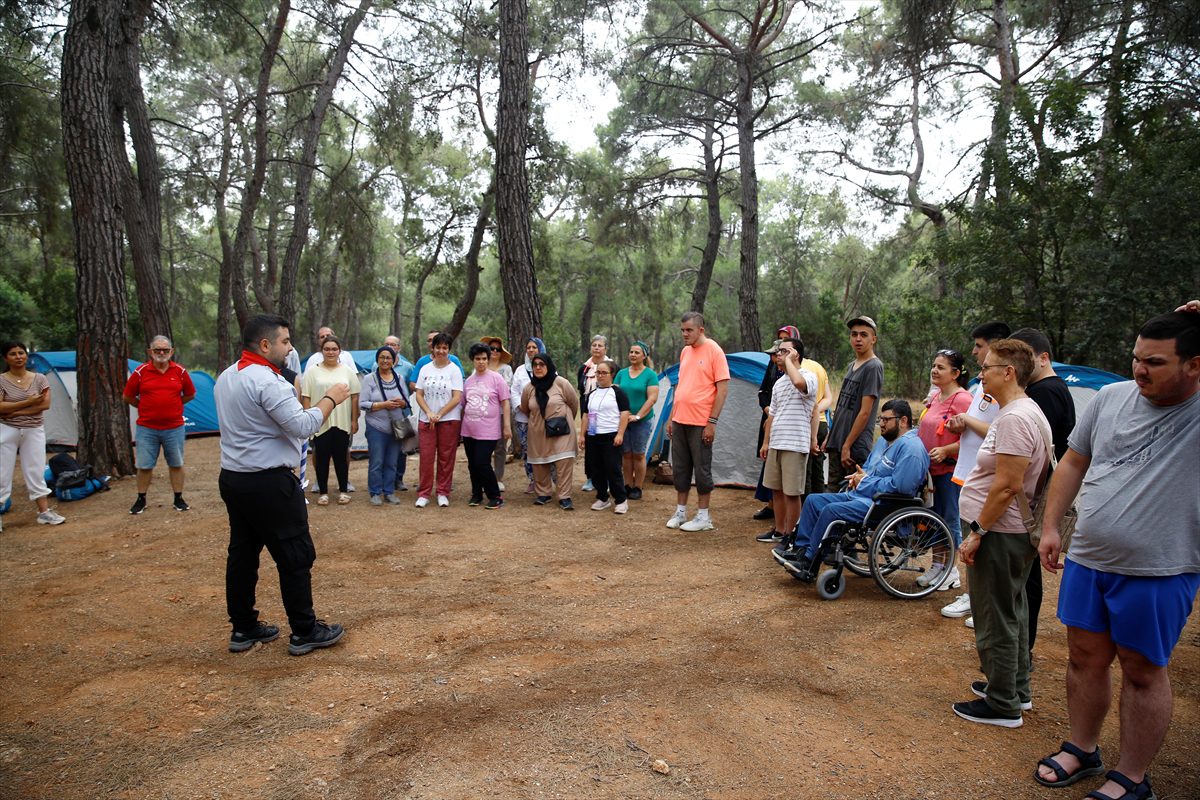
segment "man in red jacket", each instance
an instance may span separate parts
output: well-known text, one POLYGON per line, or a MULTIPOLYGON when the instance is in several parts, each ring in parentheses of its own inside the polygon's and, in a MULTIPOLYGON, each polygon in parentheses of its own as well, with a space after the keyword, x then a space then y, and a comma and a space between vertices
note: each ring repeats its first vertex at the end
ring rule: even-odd
POLYGON ((195 397, 196 390, 186 369, 172 361, 173 345, 166 336, 160 335, 152 339, 147 350, 150 360, 132 371, 123 394, 124 401, 138 410, 136 444, 137 498, 130 510, 131 514, 140 514, 146 509, 146 496, 160 449, 167 463, 174 496, 173 507, 180 512, 190 510, 182 495, 184 482, 183 451, 185 434, 184 405, 195 397))

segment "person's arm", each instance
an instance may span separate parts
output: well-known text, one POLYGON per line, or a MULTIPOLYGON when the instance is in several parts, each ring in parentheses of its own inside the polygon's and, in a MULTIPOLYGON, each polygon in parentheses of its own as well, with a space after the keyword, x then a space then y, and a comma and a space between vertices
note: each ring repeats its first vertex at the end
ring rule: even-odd
POLYGON ((438 411, 437 415, 439 419, 446 414, 451 412, 455 407, 459 406, 462 400, 463 392, 461 389, 456 389, 451 392, 450 401, 438 411))
POLYGON ((28 410, 36 403, 40 402, 40 396, 34 396, 22 400, 0 401, 0 416, 10 416, 25 413, 33 413, 28 410))
POLYGON ((360 394, 356 393, 350 396, 351 426, 351 436, 358 432, 360 410, 358 402, 360 394))
POLYGON ((707 444, 711 444, 715 438, 716 423, 713 420, 719 419, 726 401, 728 393, 729 379, 724 379, 716 382, 716 394, 708 423, 704 427, 702 435, 702 441, 707 444))
POLYGON ((860 399, 860 407, 853 422, 841 449, 840 457, 843 466, 848 467, 854 462, 851 453, 852 446, 868 425, 877 397, 873 395, 863 395, 860 399))
POLYGON ((621 446, 623 443, 624 435, 631 417, 628 397, 619 386, 614 386, 614 395, 617 401, 619 412, 619 422, 617 431, 613 442, 614 446, 621 446))
POLYGON ((826 379, 823 396, 818 401, 815 408, 816 415, 818 418, 828 410, 833 405, 833 393, 829 381, 826 379))
POLYGON ((507 441, 512 439, 511 416, 511 406, 509 398, 504 398, 501 402, 502 439, 507 441))
POLYGON ((882 468, 867 472, 866 477, 860 481, 862 489, 871 496, 881 493, 894 493, 915 496, 924 482, 929 466, 929 458, 918 438, 896 445, 896 460, 894 468, 887 474, 880 475, 876 473, 884 471, 882 468))
MULTIPOLYGON (((138 408, 140 401, 140 374, 136 369, 130 375, 122 394, 123 401, 128 405, 134 408, 138 408)), ((1 409, 3 404, 0 404, 1 409)))
POLYGON ((338 404, 349 398, 349 390, 345 384, 334 384, 317 402, 301 408, 294 395, 286 383, 281 381, 282 391, 277 390, 274 386, 268 387, 261 397, 263 408, 288 435, 298 439, 306 438, 316 433, 338 404), (320 420, 308 413, 308 408, 317 408, 320 413, 320 420))
POLYGON ((571 413, 570 416, 573 418, 579 415, 580 411, 580 400, 579 396, 569 382, 563 379, 562 392, 564 401, 571 413))
MULTIPOLYGON (((982 528, 987 530, 1001 518, 1018 493, 1023 491, 1024 475, 1030 463, 1030 457, 997 453, 995 475, 982 508, 975 521, 982 528)), ((983 537, 972 531, 963 541, 960 547, 960 553, 966 565, 973 565, 975 556, 983 537)))
POLYGON ((1041 564, 1047 571, 1057 572, 1062 566, 1059 560, 1062 544, 1058 528, 1059 523, 1079 492, 1092 459, 1069 447, 1054 471, 1044 499, 1043 526, 1038 551, 1041 564))
POLYGON ((763 442, 759 452, 759 458, 765 460, 768 456, 770 435, 774 417, 770 413, 768 405, 768 414, 767 419, 764 425, 763 434, 763 442))
POLYGON ((800 367, 800 361, 798 351, 788 351, 793 354, 788 356, 785 360, 785 365, 786 375, 796 389, 803 394, 810 394, 813 390, 809 384, 808 376, 812 376, 813 380, 812 383, 815 384, 815 376, 810 373, 804 373, 800 367))
POLYGON ((181 385, 182 404, 186 404, 196 397, 196 390, 188 372, 185 368, 182 373, 181 385))
POLYGON ((647 400, 631 419, 635 422, 642 420, 646 415, 652 411, 657 401, 659 393, 659 387, 656 383, 647 387, 647 400))
POLYGON ((413 398, 420 410, 424 413, 428 420, 433 421, 433 414, 426 403, 424 389, 418 386, 414 391, 413 398))

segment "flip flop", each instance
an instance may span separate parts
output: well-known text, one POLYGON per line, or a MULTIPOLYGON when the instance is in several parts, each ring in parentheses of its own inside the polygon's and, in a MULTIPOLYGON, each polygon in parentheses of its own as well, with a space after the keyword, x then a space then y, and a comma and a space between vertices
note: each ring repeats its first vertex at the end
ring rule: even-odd
POLYGON ((1053 770, 1057 780, 1051 781, 1044 779, 1036 768, 1033 774, 1035 781, 1044 786, 1054 788, 1070 786, 1085 778, 1102 774, 1105 769, 1102 761, 1099 746, 1091 753, 1087 753, 1070 742, 1063 741, 1058 751, 1067 753, 1077 758, 1080 762, 1080 768, 1071 774, 1052 758, 1053 753, 1038 761, 1039 766, 1046 766, 1053 770))

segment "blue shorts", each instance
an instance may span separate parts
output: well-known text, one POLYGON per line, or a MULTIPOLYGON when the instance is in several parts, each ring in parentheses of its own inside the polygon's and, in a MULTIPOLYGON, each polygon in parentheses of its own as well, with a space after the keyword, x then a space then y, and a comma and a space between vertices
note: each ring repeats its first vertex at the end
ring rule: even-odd
POLYGON ((1168 576, 1132 576, 1102 572, 1078 564, 1067 558, 1060 587, 1057 614, 1062 624, 1097 633, 1108 633, 1115 644, 1138 652, 1160 667, 1167 666, 1172 651, 1182 633, 1200 585, 1200 572, 1168 576))
POLYGON ((136 436, 136 467, 141 470, 152 470, 156 464, 160 448, 169 467, 176 468, 183 466, 183 453, 185 434, 185 424, 175 428, 163 430, 154 429, 138 425, 136 436))
POLYGON ((636 422, 630 422, 627 426, 621 448, 623 454, 632 454, 645 455, 653 429, 653 417, 649 419, 643 419, 636 422))

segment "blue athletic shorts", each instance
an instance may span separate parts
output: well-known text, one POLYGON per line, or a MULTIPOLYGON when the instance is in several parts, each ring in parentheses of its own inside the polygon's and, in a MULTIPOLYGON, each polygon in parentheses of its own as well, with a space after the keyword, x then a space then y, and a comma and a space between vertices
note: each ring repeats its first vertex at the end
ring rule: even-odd
POLYGON ((654 423, 653 419, 645 419, 635 422, 630 422, 627 426, 622 446, 622 454, 635 454, 644 455, 647 450, 654 423))
POLYGON ((1167 667, 1171 653, 1182 633, 1200 585, 1200 572, 1168 576, 1132 576, 1103 572, 1080 565, 1067 558, 1060 587, 1057 614, 1062 624, 1098 633, 1109 633, 1115 644, 1136 651, 1158 666, 1167 667))
POLYGON ((185 424, 175 428, 163 430, 154 429, 138 425, 136 433, 136 468, 149 471, 155 467, 160 448, 169 467, 177 468, 183 466, 183 454, 185 435, 185 424))

